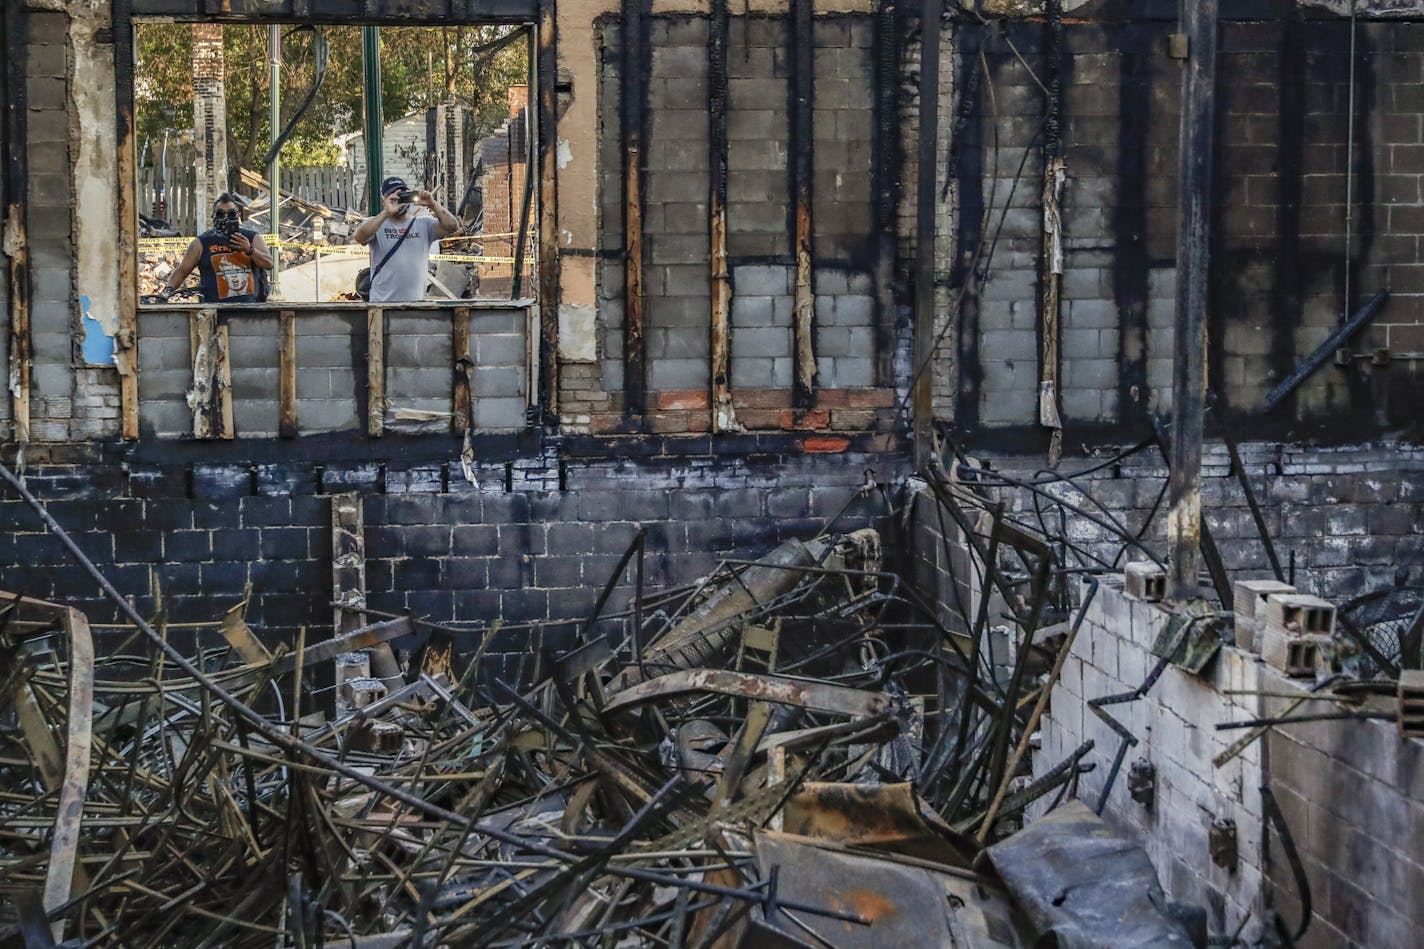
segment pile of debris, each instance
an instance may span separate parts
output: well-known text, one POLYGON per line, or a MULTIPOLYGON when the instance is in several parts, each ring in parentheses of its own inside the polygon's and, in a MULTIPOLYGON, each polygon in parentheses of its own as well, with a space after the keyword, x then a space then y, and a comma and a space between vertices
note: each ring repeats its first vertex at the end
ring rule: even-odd
MULTIPOLYGON (((1019 557, 1029 583, 995 567, 983 575, 1019 631, 1012 656, 982 651, 990 599, 960 631, 944 625, 928 599, 882 561, 880 534, 869 528, 785 543, 756 562, 727 561, 695 587, 652 596, 634 584, 626 609, 604 611, 627 571, 641 577, 641 536, 629 549, 570 650, 541 650, 532 683, 504 683, 481 672, 497 623, 459 656, 461 630, 344 605, 370 623, 323 642, 268 649, 246 624, 240 604, 214 624, 181 626, 138 614, 42 514, 129 622, 93 631, 78 610, 4 593, 0 643, 7 659, 0 724, 1 941, 40 945, 390 946, 539 945, 1029 946, 1049 934, 1075 945, 1204 945, 1204 914, 1167 906, 1145 852, 1114 835, 1071 795, 1091 742, 1032 782, 1028 760, 1039 720, 1086 603, 1061 618, 1051 546, 996 519, 980 567, 1019 557), (1023 829, 1024 808, 1052 793, 1063 804, 1023 829)), ((968 517, 953 485, 934 485, 955 517, 968 517)))
POLYGON ((168 280, 183 258, 185 251, 182 247, 174 247, 170 249, 145 251, 140 252, 137 269, 139 290, 140 297, 158 294, 166 287, 168 280))

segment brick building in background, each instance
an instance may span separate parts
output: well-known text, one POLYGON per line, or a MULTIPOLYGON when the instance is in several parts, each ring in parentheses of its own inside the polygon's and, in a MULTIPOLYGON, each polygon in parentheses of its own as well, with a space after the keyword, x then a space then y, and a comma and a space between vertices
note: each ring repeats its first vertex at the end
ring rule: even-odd
MULTIPOLYGON (((528 86, 515 85, 508 88, 508 120, 476 145, 477 158, 474 174, 479 183, 478 215, 481 224, 476 233, 485 235, 480 244, 484 255, 501 258, 513 258, 523 218, 529 153, 528 115, 528 86)), ((502 261, 478 265, 479 295, 488 298, 508 297, 512 290, 513 263, 502 261)), ((529 287, 534 271, 534 256, 528 253, 524 267, 524 285, 529 287)))

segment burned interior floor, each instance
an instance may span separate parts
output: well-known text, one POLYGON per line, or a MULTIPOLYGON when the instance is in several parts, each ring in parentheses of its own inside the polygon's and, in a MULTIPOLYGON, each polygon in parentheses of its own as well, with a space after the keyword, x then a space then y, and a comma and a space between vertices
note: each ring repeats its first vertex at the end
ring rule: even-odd
POLYGON ((1113 946, 1413 946, 1424 926, 1424 526, 1424 7, 1410 0, 927 0, 223 0, 3 0, 0 405, 0 944, 21 946, 1113 946), (430 272, 430 300, 183 303, 149 297, 191 235, 174 226, 140 119, 158 81, 147 29, 191 43, 192 128, 172 131, 197 165, 183 214, 195 232, 226 181, 253 214, 286 204, 266 236, 294 265, 338 248, 379 196, 320 197, 302 190, 338 174, 378 191, 383 161, 420 187, 482 195, 430 272), (363 167, 245 166, 235 102, 273 129, 302 118, 301 89, 272 94, 329 27, 361 27, 355 124, 367 145, 363 167), (492 126, 453 93, 422 111, 380 117, 382 31, 413 26, 477 56, 461 29, 527 48, 527 73, 500 88, 492 126), (220 25, 268 40, 268 87, 237 88, 220 25), (494 260, 478 299, 448 288, 494 260))

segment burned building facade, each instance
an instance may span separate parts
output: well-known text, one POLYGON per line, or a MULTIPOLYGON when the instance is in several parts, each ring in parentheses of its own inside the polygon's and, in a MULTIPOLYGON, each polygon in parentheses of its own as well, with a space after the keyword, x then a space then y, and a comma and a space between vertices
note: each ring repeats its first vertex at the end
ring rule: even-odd
MULTIPOLYGON (((488 0, 114 0, 5 0, 3 327, 3 456, 122 593, 175 621, 207 619, 250 592, 248 620, 276 639, 332 625, 333 496, 360 500, 366 605, 448 624, 499 619, 518 626, 489 645, 492 674, 518 680, 536 655, 531 628, 587 613, 634 537, 644 536, 652 586, 691 583, 718 563, 838 524, 883 523, 890 487, 943 456, 1032 483, 1047 468, 1072 471, 1109 520, 1161 542, 1168 463, 1154 441, 1171 421, 1180 277, 1183 71, 1193 55, 1173 1, 913 2, 906 0, 488 0), (133 29, 144 17, 213 22, 527 25, 533 34, 533 274, 505 300, 438 305, 257 304, 226 310, 141 305, 137 296, 133 29), (91 361, 96 338, 111 340, 112 361, 91 361)), ((1209 407, 1200 489, 1203 522, 1228 580, 1289 570, 1298 589, 1337 600, 1424 579, 1424 13, 1410 4, 1223 3, 1205 115, 1213 169, 1200 193, 1205 365, 1209 407)), ((0 494, 0 588, 77 605, 99 620, 116 614, 20 499, 0 494)), ((957 584, 935 524, 913 522, 901 539, 931 583, 957 584)), ((1418 841, 1424 822, 1417 754, 1396 806, 1418 841)), ((1215 907, 1220 925, 1272 896, 1261 869, 1249 894, 1215 907)), ((1341 892, 1315 910, 1334 927, 1356 906, 1341 892)), ((1084 716, 1054 726, 1055 748, 1085 735, 1084 716)), ((1402 892, 1418 891, 1424 866, 1407 863, 1402 892)), ((1074 540, 1109 545, 1089 524, 1074 540)))

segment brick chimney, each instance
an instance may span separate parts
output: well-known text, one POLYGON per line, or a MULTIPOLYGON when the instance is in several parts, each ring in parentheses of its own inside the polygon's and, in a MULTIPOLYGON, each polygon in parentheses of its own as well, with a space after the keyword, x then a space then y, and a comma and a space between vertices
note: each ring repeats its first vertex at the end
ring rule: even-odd
POLYGON ((528 87, 524 84, 517 85, 511 85, 508 90, 509 117, 515 119, 528 105, 528 87))

